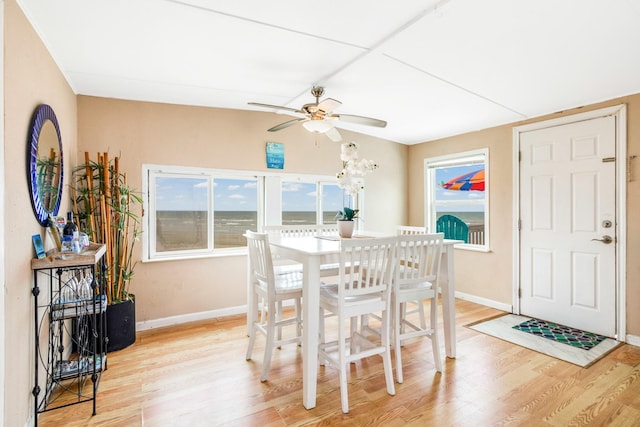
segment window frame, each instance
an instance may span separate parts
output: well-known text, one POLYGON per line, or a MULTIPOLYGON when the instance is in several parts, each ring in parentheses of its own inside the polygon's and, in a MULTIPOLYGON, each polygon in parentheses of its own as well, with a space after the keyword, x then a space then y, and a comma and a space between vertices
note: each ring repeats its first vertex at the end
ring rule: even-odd
POLYGON ((142 164, 142 171, 143 217, 141 221, 142 229, 142 262, 154 262, 200 258, 206 258, 246 254, 246 246, 230 248, 213 248, 213 222, 208 224, 207 231, 208 248, 195 250, 180 250, 160 253, 155 250, 156 244, 155 225, 156 218, 154 189, 156 177, 166 175, 195 178, 207 178, 209 182, 208 207, 210 218, 213 218, 215 208, 213 183, 215 179, 251 179, 257 181, 257 229, 262 230, 265 225, 280 225, 282 216, 282 181, 315 183, 318 194, 316 198, 316 223, 322 224, 322 208, 321 193, 323 184, 337 185, 337 177, 330 175, 317 175, 292 173, 224 169, 148 164, 142 164))
MULTIPOLYGON (((436 230, 436 205, 442 205, 435 202, 435 187, 437 184, 435 177, 435 169, 447 166, 461 166, 473 163, 484 163, 485 173, 485 196, 483 202, 471 202, 466 204, 484 204, 484 244, 482 245, 467 243, 456 244, 456 248, 469 250, 486 252, 490 251, 490 234, 489 230, 490 218, 490 193, 489 168, 490 162, 488 148, 472 150, 427 158, 424 161, 425 208, 424 206, 425 218, 425 224, 427 224, 429 230, 436 230)), ((455 207, 456 201, 449 204, 455 207)))

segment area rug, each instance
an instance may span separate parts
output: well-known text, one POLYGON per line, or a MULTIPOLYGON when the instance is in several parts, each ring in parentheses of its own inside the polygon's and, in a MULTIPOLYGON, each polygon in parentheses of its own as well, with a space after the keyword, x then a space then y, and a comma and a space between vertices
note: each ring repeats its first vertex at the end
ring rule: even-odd
POLYGON ((514 326, 512 328, 525 332, 565 344, 586 350, 590 350, 604 340, 606 337, 555 323, 534 318, 514 326))
MULTIPOLYGON (((551 338, 553 326, 548 324, 535 326, 535 320, 530 317, 509 314, 508 314, 472 324, 466 326, 472 329, 556 358, 586 368, 621 344, 613 339, 603 337, 590 340, 590 344, 584 344, 588 339, 581 339, 583 343, 589 350, 568 343, 570 334, 575 338, 578 334, 575 329, 573 334, 566 329, 562 331, 562 337, 555 337, 551 338), (529 325, 528 332, 520 329, 526 329, 529 325), (539 332, 537 334, 531 331, 539 332), (548 336, 544 336, 546 332, 548 336)), ((591 338, 600 336, 592 334, 583 336, 591 338)))

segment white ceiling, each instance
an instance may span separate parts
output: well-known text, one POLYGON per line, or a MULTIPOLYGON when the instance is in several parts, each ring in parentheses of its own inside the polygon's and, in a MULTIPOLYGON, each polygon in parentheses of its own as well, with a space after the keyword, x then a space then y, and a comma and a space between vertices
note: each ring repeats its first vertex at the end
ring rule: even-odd
MULTIPOLYGON (((247 105, 251 101, 297 108, 314 100, 309 91, 315 83, 326 87, 325 95, 344 103, 336 112, 386 119, 389 125, 383 129, 344 123, 337 126, 408 145, 507 123, 640 92, 640 0, 376 0, 325 0, 321 2, 245 0, 123 0, 101 1, 73 0, 17 0, 76 93, 94 96, 236 109, 269 111, 247 105)), ((273 116, 273 125, 291 119, 290 115, 273 116)))

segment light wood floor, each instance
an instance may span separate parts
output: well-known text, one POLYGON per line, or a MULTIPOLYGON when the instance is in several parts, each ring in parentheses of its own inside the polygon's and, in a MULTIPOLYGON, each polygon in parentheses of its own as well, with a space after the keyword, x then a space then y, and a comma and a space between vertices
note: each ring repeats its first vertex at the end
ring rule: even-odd
POLYGON ((142 332, 132 347, 109 354, 108 369, 102 376, 97 403, 97 415, 91 417, 91 403, 84 403, 40 414, 40 426, 261 426, 339 425, 430 426, 572 426, 595 425, 640 426, 640 348, 623 344, 587 370, 471 330, 463 326, 502 312, 458 299, 457 304, 457 359, 447 359, 442 374, 434 374, 430 342, 425 339, 415 339, 403 348, 405 383, 396 385, 396 396, 386 395, 381 359, 377 356, 352 365, 349 386, 350 414, 342 414, 337 372, 329 368, 319 367, 317 408, 305 410, 301 402, 301 350, 293 345, 275 351, 269 381, 263 384, 259 380, 264 339, 258 338, 252 362, 244 360, 247 342, 244 316, 237 316, 142 332))

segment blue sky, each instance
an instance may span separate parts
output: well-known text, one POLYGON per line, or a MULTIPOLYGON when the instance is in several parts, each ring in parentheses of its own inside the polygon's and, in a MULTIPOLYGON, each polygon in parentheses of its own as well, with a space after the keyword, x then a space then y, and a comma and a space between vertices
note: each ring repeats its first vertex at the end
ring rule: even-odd
MULTIPOLYGON (((206 197, 208 186, 207 178, 182 178, 160 177, 156 179, 156 210, 206 210, 206 197)), ((257 187, 256 181, 229 179, 215 179, 213 189, 215 209, 221 211, 230 210, 235 211, 240 210, 257 211, 256 195, 257 187)), ((315 211, 316 205, 316 184, 293 182, 284 182, 282 195, 283 211, 315 211)), ((342 191, 337 185, 324 185, 324 209, 328 211, 339 211, 343 208, 342 191)))
MULTIPOLYGON (((158 210, 206 210, 208 182, 207 178, 182 178, 160 177, 156 181, 156 201, 158 210)), ((213 189, 215 209, 220 211, 257 210, 256 196, 257 184, 256 180, 220 179, 215 179, 213 189)), ((315 211, 317 193, 315 184, 311 183, 291 182, 284 182, 282 195, 283 211, 315 211)), ((342 196, 342 190, 336 185, 324 185, 324 210, 337 212, 343 209, 345 203, 342 196)), ((485 192, 445 190, 437 185, 436 192, 436 200, 476 200, 484 198, 485 192)), ((436 179, 438 183, 447 181, 465 173, 480 169, 482 165, 471 165, 436 169, 436 179)))

